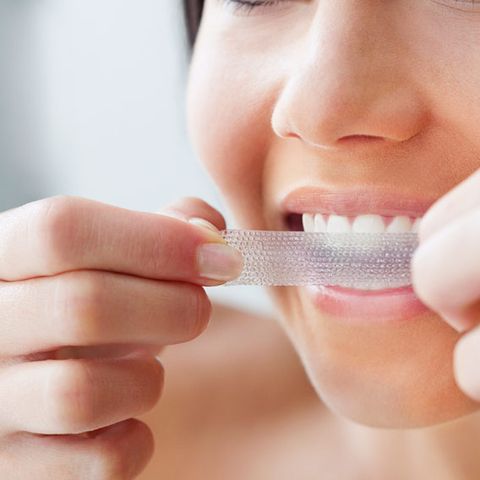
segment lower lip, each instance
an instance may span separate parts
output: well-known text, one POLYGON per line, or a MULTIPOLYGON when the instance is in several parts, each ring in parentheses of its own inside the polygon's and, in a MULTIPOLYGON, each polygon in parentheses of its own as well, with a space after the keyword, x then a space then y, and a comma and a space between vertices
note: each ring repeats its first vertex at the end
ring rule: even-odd
POLYGON ((376 323, 383 322, 404 321, 428 311, 427 307, 418 299, 411 286, 374 291, 361 290, 335 286, 306 286, 305 290, 315 306, 323 313, 346 320, 350 319, 359 321, 376 323))

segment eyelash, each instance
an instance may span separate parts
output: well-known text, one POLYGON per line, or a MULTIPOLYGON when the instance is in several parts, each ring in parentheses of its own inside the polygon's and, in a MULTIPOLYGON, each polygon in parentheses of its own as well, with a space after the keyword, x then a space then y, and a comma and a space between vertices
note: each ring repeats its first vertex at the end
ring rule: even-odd
MULTIPOLYGON (((250 15, 252 11, 260 8, 261 7, 266 8, 275 6, 290 0, 220 0, 224 5, 232 7, 234 13, 240 13, 246 15, 250 15)), ((452 2, 457 9, 476 11, 480 8, 480 0, 432 0, 439 3, 444 2, 452 2)))
POLYGON ((473 12, 478 12, 480 7, 480 2, 477 0, 432 0, 436 2, 436 3, 443 4, 446 6, 450 6, 452 8, 460 10, 458 11, 473 12))
POLYGON ((233 6, 234 12, 242 12, 248 15, 255 9, 261 7, 269 7, 274 6, 281 3, 286 0, 223 0, 224 4, 233 6))

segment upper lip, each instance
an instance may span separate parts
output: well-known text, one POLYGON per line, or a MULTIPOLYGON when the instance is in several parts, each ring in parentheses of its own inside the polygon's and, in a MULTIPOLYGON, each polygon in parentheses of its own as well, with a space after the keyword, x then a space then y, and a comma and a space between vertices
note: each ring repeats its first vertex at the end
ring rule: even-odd
POLYGON ((302 186, 286 194, 280 202, 280 209, 286 215, 293 213, 301 214, 306 213, 312 213, 334 214, 348 216, 356 216, 362 214, 376 214, 384 216, 398 216, 421 217, 435 201, 435 198, 416 197, 405 193, 397 193, 377 187, 331 188, 312 186, 302 186))

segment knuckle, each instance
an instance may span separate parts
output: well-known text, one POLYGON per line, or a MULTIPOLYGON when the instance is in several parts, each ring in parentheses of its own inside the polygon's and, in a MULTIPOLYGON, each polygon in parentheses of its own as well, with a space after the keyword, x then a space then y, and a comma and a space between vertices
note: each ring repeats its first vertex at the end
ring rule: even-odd
POLYGON ((65 196, 55 196, 40 201, 37 214, 37 230, 40 253, 46 264, 47 271, 61 267, 71 254, 75 246, 75 237, 78 230, 79 209, 79 205, 82 200, 75 197, 65 196))
POLYGON ((66 360, 55 366, 51 373, 48 384, 49 414, 51 422, 58 433, 65 433, 72 434, 81 433, 89 430, 95 419, 95 387, 92 374, 90 367, 87 362, 79 360, 66 360))
POLYGON ((99 336, 105 300, 105 275, 100 272, 82 271, 84 272, 73 272, 57 277, 57 285, 55 293, 54 309, 55 327, 56 335, 63 344, 75 345, 93 342, 99 336))

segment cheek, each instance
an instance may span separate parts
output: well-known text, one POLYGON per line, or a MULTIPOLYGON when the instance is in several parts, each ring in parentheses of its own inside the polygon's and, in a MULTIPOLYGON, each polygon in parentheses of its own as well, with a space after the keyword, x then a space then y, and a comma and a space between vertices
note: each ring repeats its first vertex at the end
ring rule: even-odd
POLYGON ((220 190, 224 198, 242 226, 250 228, 262 228, 261 212, 263 193, 264 160, 267 154, 272 131, 270 127, 271 107, 265 84, 259 83, 254 65, 243 62, 236 57, 233 62, 217 48, 206 46, 200 40, 191 63, 187 93, 187 122, 190 139, 197 155, 220 190))
POLYGON ((480 137, 478 133, 478 125, 480 121, 480 103, 478 99, 478 86, 480 79, 480 50, 473 47, 480 42, 480 25, 466 24, 463 16, 454 17, 452 11, 440 25, 437 16, 428 21, 425 16, 409 18, 406 35, 415 39, 415 57, 412 61, 411 74, 425 98, 432 106, 433 115, 430 135, 441 147, 437 173, 438 177, 444 169, 450 178, 446 181, 450 189, 480 167, 480 137))

